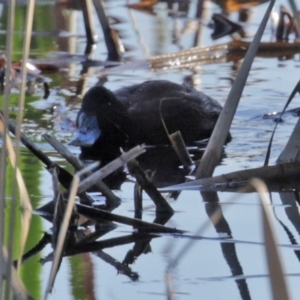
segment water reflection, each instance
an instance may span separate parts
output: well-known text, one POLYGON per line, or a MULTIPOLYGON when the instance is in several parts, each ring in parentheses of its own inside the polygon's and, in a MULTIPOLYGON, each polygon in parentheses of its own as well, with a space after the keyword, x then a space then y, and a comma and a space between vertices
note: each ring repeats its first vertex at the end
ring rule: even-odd
MULTIPOLYGON (((51 6, 50 10, 39 4, 38 9, 40 27, 35 30, 52 32, 52 36, 34 38, 33 58, 40 58, 35 62, 44 72, 51 69, 54 73, 43 74, 52 80, 48 104, 59 94, 58 101, 64 101, 73 121, 80 104, 80 96, 98 81, 113 89, 158 77, 182 82, 186 81, 205 89, 211 94, 222 100, 226 98, 226 93, 236 75, 245 50, 249 45, 248 41, 231 41, 231 37, 224 37, 219 41, 211 41, 212 30, 204 26, 190 26, 199 17, 207 25, 210 21, 210 9, 203 5, 204 1, 157 1, 144 11, 128 10, 123 1, 106 1, 107 15, 114 20, 111 24, 125 42, 124 62, 106 65, 107 51, 102 37, 92 59, 84 56, 86 44, 84 39, 85 33, 81 10, 67 10, 62 6, 51 6), (134 59, 146 60, 142 47, 146 47, 150 57, 150 67, 132 67, 134 59), (66 52, 71 56, 59 56, 56 52, 50 61, 44 54, 54 50, 66 52), (135 34, 128 13, 135 15, 136 30, 135 34), (158 31, 164 33, 162 44, 157 42, 158 31), (57 35, 57 31, 68 31, 67 36, 57 35), (221 87, 220 80, 230 78, 221 87), (196 49, 189 49, 200 45, 209 45, 196 49), (55 25, 46 23, 55 18, 55 25), (140 44, 138 33, 145 44, 140 44), (161 17, 160 28, 156 25, 161 17)), ((163 280, 165 268, 173 252, 163 252, 170 244, 175 250, 186 245, 187 240, 195 240, 195 250, 190 250, 188 261, 181 260, 174 281, 180 299, 184 293, 190 293, 191 297, 199 297, 199 289, 205 299, 214 299, 224 295, 231 299, 268 299, 267 280, 258 280, 252 285, 252 278, 268 272, 264 268, 265 259, 259 254, 264 245, 260 240, 260 222, 252 197, 248 196, 246 203, 233 205, 232 212, 224 213, 219 223, 213 225, 205 235, 149 233, 120 223, 116 226, 110 221, 93 221, 86 228, 79 227, 71 230, 65 255, 73 256, 63 259, 60 273, 64 277, 69 271, 69 282, 57 280, 55 289, 65 297, 84 298, 108 298, 105 288, 110 286, 110 291, 118 290, 126 298, 134 298, 143 293, 146 299, 153 299, 153 291, 165 295, 165 288, 163 280), (125 284, 116 274, 116 270, 131 281, 140 280, 138 285, 125 284), (226 281, 229 273, 235 284, 230 285, 226 281), (199 286, 209 278, 212 283, 199 286), (105 276, 97 274, 98 269, 104 272, 105 276), (65 286, 71 287, 72 291, 65 291, 65 286), (65 264, 70 265, 70 270, 66 271, 65 264)), ((250 75, 250 84, 233 130, 234 139, 226 148, 226 154, 218 172, 228 173, 231 167, 250 168, 255 163, 261 163, 270 128, 264 120, 246 124, 240 120, 251 119, 254 115, 267 113, 274 104, 280 111, 280 100, 289 94, 288 87, 291 81, 291 72, 295 73, 296 62, 289 59, 299 52, 298 43, 293 46, 288 43, 265 43, 260 50, 261 59, 257 61, 256 72, 250 75), (286 59, 286 69, 277 70, 277 60, 286 59), (264 88, 260 88, 259 83, 263 80, 264 88), (277 101, 268 101, 271 96, 277 101), (258 161, 250 160, 254 155, 258 161), (275 73, 276 81, 271 78, 275 73)), ((146 197, 143 204, 143 215, 133 211, 133 186, 124 173, 117 184, 113 178, 114 189, 121 189, 122 204, 115 214, 145 219, 151 224, 166 224, 166 228, 176 228, 192 232, 205 220, 209 219, 214 211, 226 203, 228 197, 222 193, 219 200, 202 203, 198 193, 178 193, 170 202, 176 213, 169 220, 164 216, 155 216, 152 202, 146 197)), ((298 247, 299 217, 297 206, 298 193, 282 193, 279 198, 274 193, 274 208, 278 212, 284 231, 278 230, 285 260, 288 264, 288 274, 298 274, 299 251, 298 247)), ((148 149, 148 154, 140 157, 140 164, 146 170, 151 169, 150 176, 156 186, 164 186, 182 182, 193 175, 190 170, 180 167, 180 162, 171 148, 148 149)), ((31 194, 36 195, 44 205, 49 199, 43 201, 45 185, 49 194, 50 179, 43 174, 43 183, 38 182, 43 167, 31 156, 28 163, 24 164, 25 180, 30 179, 31 194), (32 166, 39 166, 38 171, 32 166)), ((30 274, 27 265, 43 278, 47 275, 47 262, 52 260, 51 250, 47 247, 39 254, 43 246, 51 244, 51 235, 45 234, 35 251, 27 255, 39 255, 24 263, 26 274, 30 274), (41 267, 38 262, 40 255, 46 256, 45 265, 41 267)), ((33 132, 52 126, 54 122, 45 110, 31 108, 29 104, 26 109, 28 121, 25 126, 35 125, 33 132)), ((41 218, 35 218, 40 224, 33 223, 31 236, 36 240, 30 243, 30 249, 36 243, 43 230, 52 226, 52 214, 48 212, 51 223, 41 223, 41 218)), ((243 7, 235 1, 217 1, 220 8, 209 2, 214 12, 224 11, 230 13, 243 7)), ((43 284, 40 278, 28 283, 35 298, 40 298, 43 284)), ((286 137, 291 129, 289 122, 281 127, 286 137)), ((58 161, 57 156, 52 153, 48 145, 40 144, 58 161)), ((193 150, 196 161, 201 156, 201 150, 193 150)), ((258 22, 254 13, 250 26, 258 22)), ((60 137, 62 132, 57 128, 53 133, 60 137)), ((63 139, 67 141, 71 133, 67 132, 63 139)), ((296 294, 298 287, 297 283, 292 287, 296 294)), ((283 138, 276 146, 284 144, 283 138)), ((95 28, 101 38, 103 34, 95 28)), ((267 32, 265 39, 270 40, 267 32)), ((37 89, 38 97, 41 90, 37 89)))

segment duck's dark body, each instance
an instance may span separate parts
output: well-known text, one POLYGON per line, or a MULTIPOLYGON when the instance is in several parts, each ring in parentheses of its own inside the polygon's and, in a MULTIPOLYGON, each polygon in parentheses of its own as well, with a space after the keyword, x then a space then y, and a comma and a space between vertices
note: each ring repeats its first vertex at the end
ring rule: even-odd
POLYGON ((78 114, 77 121, 80 134, 84 139, 84 143, 79 136, 74 137, 70 144, 82 147, 82 157, 87 158, 100 159, 108 161, 120 155, 119 148, 144 143, 150 145, 156 145, 169 144, 168 136, 163 125, 162 118, 163 118, 169 133, 180 131, 187 145, 201 139, 209 138, 222 108, 219 103, 206 95, 186 85, 180 85, 168 81, 156 80, 123 88, 118 90, 113 93, 103 87, 99 86, 94 87, 87 92, 83 99, 82 107, 78 114), (93 116, 97 118, 98 127, 102 132, 93 140, 88 141, 87 136, 87 131, 90 130, 90 124, 86 125, 87 120, 91 120, 93 116))
POLYGON ((169 144, 168 137, 162 123, 161 115, 170 133, 180 130, 186 143, 189 144, 197 140, 209 137, 222 108, 219 103, 206 95, 186 85, 181 85, 166 81, 148 81, 146 82, 117 90, 115 94, 119 100, 126 108, 134 128, 140 128, 136 133, 137 141, 152 145, 163 144, 169 144))

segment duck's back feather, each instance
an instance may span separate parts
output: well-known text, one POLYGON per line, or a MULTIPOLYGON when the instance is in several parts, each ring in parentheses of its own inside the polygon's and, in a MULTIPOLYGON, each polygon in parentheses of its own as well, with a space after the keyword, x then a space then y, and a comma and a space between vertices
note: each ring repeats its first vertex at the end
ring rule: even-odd
POLYGON ((187 85, 180 85, 168 81, 161 80, 157 81, 147 81, 143 83, 123 88, 116 91, 114 93, 118 99, 125 107, 132 123, 133 133, 137 141, 152 144, 161 144, 168 143, 168 138, 162 123, 163 119, 170 133, 180 130, 186 143, 190 143, 197 140, 209 137, 222 108, 219 103, 203 93, 198 91, 187 85))

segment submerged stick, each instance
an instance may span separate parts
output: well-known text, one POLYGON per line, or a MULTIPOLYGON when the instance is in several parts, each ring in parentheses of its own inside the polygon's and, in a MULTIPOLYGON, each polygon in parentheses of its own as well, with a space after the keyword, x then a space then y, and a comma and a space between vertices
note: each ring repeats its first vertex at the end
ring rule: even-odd
POLYGON ((104 252, 101 250, 94 252, 93 254, 100 258, 107 263, 112 266, 117 270, 118 274, 120 274, 124 275, 128 277, 133 281, 137 281, 139 278, 139 276, 137 272, 133 272, 129 266, 125 264, 120 262, 108 254, 104 252))
MULTIPOLYGON (((46 141, 63 157, 74 167, 77 171, 85 169, 85 165, 75 156, 64 146, 56 139, 48 134, 44 134, 43 136, 46 141)), ((119 197, 116 196, 102 180, 98 178, 98 179, 95 183, 95 184, 99 189, 102 194, 106 197, 107 201, 106 200, 107 209, 110 210, 110 211, 119 206, 121 201, 119 197)), ((93 173, 89 173, 90 176, 93 173)))
MULTIPOLYGON (((107 240, 96 241, 88 243, 77 243, 67 246, 64 253, 64 256, 70 256, 83 253, 100 251, 107 248, 110 248, 143 241, 151 239, 161 237, 157 234, 145 233, 132 233, 132 234, 124 236, 106 239, 107 240)), ((53 260, 53 253, 50 253, 47 257, 41 260, 42 264, 46 263, 53 260)), ((93 253, 96 255, 98 253, 93 253)))
POLYGON ((128 235, 119 237, 111 238, 106 240, 96 241, 91 243, 81 244, 75 244, 74 247, 67 249, 66 254, 64 255, 69 256, 86 252, 93 252, 105 249, 106 248, 110 248, 122 245, 133 243, 139 241, 156 238, 160 237, 160 236, 156 234, 146 233, 135 233, 128 235))
MULTIPOLYGON (((36 245, 24 254, 23 255, 21 258, 21 264, 35 255, 43 250, 46 246, 46 245, 51 243, 51 236, 50 234, 45 232, 43 235, 43 236, 36 245)), ((13 263, 13 264, 15 267, 18 262, 16 259, 13 263)))
POLYGON ((174 213, 174 211, 167 201, 165 199, 156 188, 141 168, 136 160, 131 160, 127 165, 129 171, 131 175, 135 177, 140 186, 143 188, 153 201, 156 205, 156 209, 160 211, 164 211, 168 213, 174 213))

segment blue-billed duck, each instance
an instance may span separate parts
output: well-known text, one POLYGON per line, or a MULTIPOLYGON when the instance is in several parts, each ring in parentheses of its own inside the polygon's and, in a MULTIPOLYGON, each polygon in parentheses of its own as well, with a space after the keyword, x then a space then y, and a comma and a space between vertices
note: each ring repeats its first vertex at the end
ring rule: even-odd
POLYGON ((170 143, 162 121, 162 117, 169 133, 180 131, 186 144, 189 145, 198 140, 209 138, 212 132, 222 108, 219 103, 203 93, 186 84, 178 84, 164 80, 153 80, 118 89, 114 93, 102 86, 92 87, 83 98, 82 105, 77 117, 78 132, 73 137, 69 144, 75 146, 80 146, 82 151, 80 157, 86 159, 100 160, 104 163, 108 162, 120 155, 120 148, 127 148, 138 144, 155 145, 169 145, 170 143))

